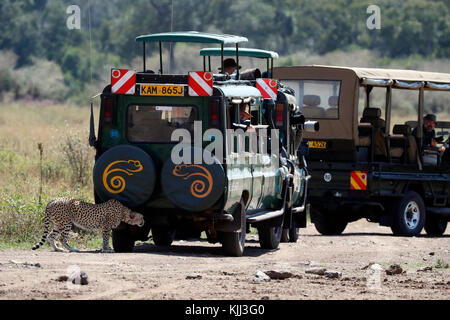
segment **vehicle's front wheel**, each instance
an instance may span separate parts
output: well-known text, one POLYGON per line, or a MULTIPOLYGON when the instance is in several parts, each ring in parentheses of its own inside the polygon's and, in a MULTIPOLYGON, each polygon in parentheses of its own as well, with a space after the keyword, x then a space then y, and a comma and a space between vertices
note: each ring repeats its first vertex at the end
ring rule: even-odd
POLYGON ((112 232, 112 240, 114 251, 118 253, 126 253, 133 252, 135 241, 134 237, 133 237, 128 229, 113 229, 112 232))
POLYGON ((259 241, 261 248, 266 249, 277 249, 281 240, 283 230, 282 226, 271 227, 265 226, 258 226, 257 229, 258 231, 259 241))
POLYGON ((152 231, 152 235, 153 241, 157 246, 170 246, 175 238, 176 230, 172 228, 168 227, 153 227, 151 233, 152 231))
POLYGON ((437 215, 432 215, 428 214, 426 218, 425 225, 424 227, 427 234, 431 236, 441 236, 445 231, 447 227, 448 221, 444 218, 437 215))
POLYGON ((425 205, 420 195, 413 191, 409 191, 403 198, 399 199, 393 204, 392 213, 393 222, 391 228, 394 235, 403 236, 415 236, 419 235, 423 228, 425 223, 425 205))
POLYGON ((294 243, 297 242, 299 235, 299 228, 297 228, 293 227, 295 228, 283 229, 281 237, 281 242, 284 243, 290 242, 294 243))

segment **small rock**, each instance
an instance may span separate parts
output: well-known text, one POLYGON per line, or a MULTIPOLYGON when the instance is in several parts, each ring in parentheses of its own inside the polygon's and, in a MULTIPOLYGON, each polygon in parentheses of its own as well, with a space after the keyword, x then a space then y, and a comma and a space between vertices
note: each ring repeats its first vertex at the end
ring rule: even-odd
POLYGON ((24 264, 25 266, 29 266, 39 268, 42 266, 38 263, 33 263, 25 262, 24 264))
POLYGON ((430 256, 434 256, 435 254, 435 252, 430 252, 429 254, 430 256))
POLYGON ((253 282, 258 283, 263 282, 267 282, 271 280, 271 279, 268 275, 261 271, 257 271, 253 279, 253 282))
POLYGON ((272 279, 282 280, 285 279, 290 278, 294 276, 292 272, 281 270, 271 270, 263 272, 272 279))
POLYGON ((187 275, 186 279, 201 279, 202 277, 201 275, 197 274, 189 274, 191 275, 187 275))
MULTIPOLYGON (((88 276, 85 272, 81 271, 79 274, 75 275, 75 276, 72 280, 72 282, 73 284, 86 285, 88 284, 88 276)), ((65 275, 61 276, 59 276, 55 281, 64 282, 69 280, 69 277, 65 275)))
POLYGON ((341 278, 342 274, 341 272, 335 271, 327 271, 323 274, 327 277, 330 278, 341 278))
POLYGON ((393 264, 395 265, 391 265, 386 271, 387 276, 388 275, 393 275, 400 274, 404 271, 403 270, 398 264, 393 264))
POLYGON ((325 272, 328 270, 325 268, 312 268, 314 269, 309 269, 304 272, 306 273, 320 275, 325 275, 325 272))
POLYGON ((433 269, 433 267, 431 266, 425 266, 427 267, 423 267, 417 270, 417 272, 421 272, 432 271, 433 269))
POLYGON ((42 266, 38 263, 26 262, 19 262, 15 260, 9 260, 9 263, 17 265, 29 266, 34 267, 40 268, 42 266))
POLYGON ((263 296, 261 296, 261 300, 268 300, 271 298, 269 296, 265 295, 263 296))

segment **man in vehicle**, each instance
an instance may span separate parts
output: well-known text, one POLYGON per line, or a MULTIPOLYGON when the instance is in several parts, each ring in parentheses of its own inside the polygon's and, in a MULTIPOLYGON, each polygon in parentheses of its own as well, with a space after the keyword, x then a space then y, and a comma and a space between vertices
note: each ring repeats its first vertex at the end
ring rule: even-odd
POLYGON ((236 79, 236 74, 237 68, 241 69, 241 66, 238 66, 236 62, 233 58, 228 58, 224 60, 224 72, 230 75, 231 79, 236 79))
MULTIPOLYGON (((438 140, 437 142, 435 131, 434 129, 436 125, 436 116, 433 114, 427 114, 424 118, 423 128, 423 132, 422 145, 424 149, 432 150, 442 152, 446 151, 444 146, 442 146, 438 148, 437 146, 438 140)), ((418 131, 416 127, 411 134, 417 138, 417 133, 418 131)))
POLYGON ((239 124, 233 123, 233 128, 236 129, 242 129, 249 132, 255 131, 255 128, 252 126, 251 122, 251 118, 253 117, 250 113, 250 108, 249 104, 241 104, 239 107, 239 124))

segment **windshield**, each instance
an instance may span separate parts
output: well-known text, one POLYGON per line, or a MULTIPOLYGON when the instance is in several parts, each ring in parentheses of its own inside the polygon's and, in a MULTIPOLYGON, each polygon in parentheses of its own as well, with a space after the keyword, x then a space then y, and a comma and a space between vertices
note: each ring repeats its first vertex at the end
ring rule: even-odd
POLYGON ((174 130, 180 128, 186 129, 193 133, 194 120, 197 120, 197 111, 195 107, 179 105, 175 106, 136 105, 129 105, 127 112, 127 139, 131 142, 171 142, 171 135, 174 130))
POLYGON ((339 100, 341 81, 308 80, 281 80, 282 83, 294 89, 297 102, 306 118, 313 119, 339 119, 339 100))

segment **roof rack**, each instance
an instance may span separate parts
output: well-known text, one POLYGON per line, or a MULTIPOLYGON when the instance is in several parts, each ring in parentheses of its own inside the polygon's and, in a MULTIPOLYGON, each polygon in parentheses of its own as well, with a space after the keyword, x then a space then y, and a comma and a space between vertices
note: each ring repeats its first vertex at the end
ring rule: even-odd
POLYGON ((237 62, 239 55, 239 43, 248 42, 248 39, 244 37, 226 34, 217 34, 192 31, 188 31, 186 32, 172 32, 143 35, 136 37, 136 42, 143 42, 143 61, 144 71, 146 70, 145 59, 146 42, 159 42, 160 60, 160 73, 163 74, 162 57, 162 42, 181 42, 204 43, 213 43, 220 44, 222 71, 223 73, 223 69, 224 44, 236 44, 236 56, 237 62))

